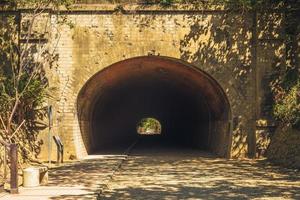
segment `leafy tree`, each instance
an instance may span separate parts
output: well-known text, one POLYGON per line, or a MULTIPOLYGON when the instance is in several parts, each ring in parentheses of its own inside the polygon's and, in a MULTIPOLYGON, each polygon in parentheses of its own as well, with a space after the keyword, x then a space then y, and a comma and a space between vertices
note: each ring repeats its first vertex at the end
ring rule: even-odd
POLYGON ((26 15, 26 19, 20 26, 18 22, 18 16, 10 14, 5 15, 1 15, 0 27, 0 56, 2 61, 0 65, 0 137, 7 142, 20 144, 20 152, 23 158, 32 160, 39 151, 40 144, 37 140, 37 134, 40 129, 47 127, 41 121, 46 112, 45 105, 45 99, 49 96, 48 89, 48 81, 45 74, 45 68, 50 67, 58 56, 53 54, 48 45, 41 41, 48 38, 43 34, 39 34, 34 30, 38 23, 39 18, 44 16, 47 9, 57 9, 63 5, 68 6, 72 2, 69 0, 7 0, 2 2, 9 10, 16 10, 20 8, 28 8, 31 12, 26 15), (36 39, 36 42, 32 43, 31 39, 36 39))
POLYGON ((139 123, 137 129, 140 134, 147 133, 147 131, 154 131, 153 135, 154 134, 159 134, 161 131, 161 125, 159 121, 153 118, 146 118, 142 119, 139 123))
MULTIPOLYGON (((284 65, 275 66, 272 80, 270 84, 272 91, 274 103, 273 108, 273 113, 276 119, 284 125, 288 126, 292 126, 295 128, 300 128, 300 72, 299 59, 298 55, 300 50, 298 44, 300 36, 300 25, 299 21, 300 17, 300 2, 296 3, 287 3, 285 7, 287 10, 285 14, 285 31, 286 35, 285 46, 285 53, 286 61, 284 65)), ((286 1, 289 2, 294 2, 292 1, 286 1)))
POLYGON ((283 122, 287 124, 292 124, 290 125, 296 126, 300 124, 300 80, 296 85, 292 86, 288 91, 284 92, 287 95, 284 95, 275 103, 274 108, 274 115, 283 122))

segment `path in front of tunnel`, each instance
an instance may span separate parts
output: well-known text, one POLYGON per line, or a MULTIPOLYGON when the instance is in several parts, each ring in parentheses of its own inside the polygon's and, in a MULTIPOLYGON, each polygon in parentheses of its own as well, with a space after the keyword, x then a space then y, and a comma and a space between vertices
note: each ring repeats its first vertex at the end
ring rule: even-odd
POLYGON ((187 149, 178 150, 176 147, 172 148, 166 148, 162 147, 154 148, 147 148, 147 144, 146 147, 136 148, 132 151, 130 156, 124 162, 109 184, 108 189, 102 194, 100 199, 151 199, 155 200, 160 199, 255 199, 300 199, 300 174, 298 170, 284 169, 279 167, 273 166, 265 160, 251 160, 247 159, 241 160, 229 160, 218 158, 208 153, 187 149))
POLYGON ((300 172, 296 170, 282 168, 270 165, 266 160, 229 160, 215 157, 211 154, 190 149, 158 145, 153 146, 151 143, 144 142, 139 142, 132 150, 129 155, 93 155, 84 160, 56 168, 52 169, 49 173, 49 185, 35 188, 21 188, 21 193, 18 195, 6 195, 0 199, 20 199, 24 200, 29 199, 60 199, 64 200, 79 199, 129 199, 201 199, 300 199, 300 172))

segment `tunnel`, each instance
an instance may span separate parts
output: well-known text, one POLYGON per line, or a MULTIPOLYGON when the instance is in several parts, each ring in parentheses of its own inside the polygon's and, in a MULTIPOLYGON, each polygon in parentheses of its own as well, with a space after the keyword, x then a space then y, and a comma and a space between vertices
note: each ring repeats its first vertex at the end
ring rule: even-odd
POLYGON ((231 145, 230 116, 230 106, 227 97, 220 85, 210 75, 188 63, 173 58, 157 56, 142 56, 121 61, 105 68, 94 75, 88 80, 79 93, 77 103, 78 118, 82 137, 88 153, 91 154, 100 151, 113 151, 119 149, 125 149, 136 141, 150 141, 165 145, 172 145, 179 148, 187 147, 211 152, 223 157, 229 157, 231 145), (158 135, 141 135, 137 133, 137 124, 143 119, 149 117, 156 119, 161 125, 161 133, 158 135))

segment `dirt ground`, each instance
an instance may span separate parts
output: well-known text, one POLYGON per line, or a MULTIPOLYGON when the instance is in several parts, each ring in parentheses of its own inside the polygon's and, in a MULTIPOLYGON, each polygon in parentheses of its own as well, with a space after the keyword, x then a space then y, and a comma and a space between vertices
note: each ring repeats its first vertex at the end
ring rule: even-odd
POLYGON ((145 200, 176 199, 203 199, 207 200, 218 199, 222 200, 233 199, 300 199, 300 173, 298 170, 286 169, 272 165, 265 160, 230 160, 218 158, 210 154, 189 149, 166 148, 143 146, 146 148, 137 148, 133 149, 129 156, 123 155, 93 155, 84 160, 64 165, 50 170, 49 173, 49 185, 32 188, 20 188, 20 194, 16 195, 2 194, 0 199, 19 200, 47 200, 45 199, 60 200, 88 199, 97 200, 101 199, 124 200, 137 200, 141 199, 145 200))
POLYGON ((270 165, 266 160, 229 160, 217 158, 209 154, 201 152, 189 150, 177 151, 175 150, 153 149, 149 151, 149 149, 140 149, 134 153, 123 162, 119 170, 115 173, 106 190, 101 194, 99 199, 151 199, 155 200, 160 199, 255 199, 300 199, 300 174, 298 170, 286 169, 270 165))

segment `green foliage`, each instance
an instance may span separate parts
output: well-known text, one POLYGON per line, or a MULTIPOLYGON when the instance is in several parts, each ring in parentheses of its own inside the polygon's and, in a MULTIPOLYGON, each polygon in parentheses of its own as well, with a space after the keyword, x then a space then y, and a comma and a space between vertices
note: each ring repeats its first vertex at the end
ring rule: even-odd
POLYGON ((285 93, 282 97, 278 99, 274 106, 274 114, 276 118, 287 124, 292 124, 290 125, 296 126, 300 124, 300 80, 296 85, 292 86, 290 90, 285 93))
POLYGON ((13 7, 27 7, 38 8, 42 8, 40 9, 50 6, 55 7, 62 6, 60 5, 68 6, 72 5, 75 1, 73 0, 6 0, 5 2, 13 7))
POLYGON ((43 71, 43 67, 34 61, 33 56, 28 56, 27 54, 33 51, 35 47, 29 48, 24 62, 29 64, 23 66, 23 70, 21 71, 19 58, 21 53, 17 41, 18 34, 16 17, 7 15, 9 16, 2 16, 0 30, 0 55, 2 62, 0 64, 0 116, 4 123, 0 123, 0 135, 1 139, 11 142, 19 143, 20 148, 21 158, 28 158, 39 152, 39 141, 37 141, 37 132, 41 125, 37 121, 42 119, 45 114, 43 107, 47 94, 47 82, 43 71), (14 105, 17 105, 16 111, 13 111, 14 105), (12 118, 11 123, 9 119, 11 114, 12 118), (18 128, 22 123, 22 127, 18 128))
POLYGON ((300 35, 300 25, 298 21, 298 17, 299 15, 297 11, 295 13, 293 5, 289 8, 289 12, 286 13, 286 29, 285 56, 286 60, 285 65, 281 65, 275 66, 272 80, 270 84, 273 96, 274 103, 273 108, 273 113, 275 118, 282 123, 287 126, 291 125, 295 128, 300 128, 300 72, 299 59, 297 54, 298 44, 298 39, 300 35))
POLYGON ((160 133, 161 129, 161 125, 159 121, 153 118, 146 118, 142 119, 139 123, 137 128, 139 133, 147 132, 147 130, 155 131, 155 133, 160 133))
POLYGON ((271 6, 281 6, 284 4, 288 5, 287 6, 295 4, 296 1, 292 1, 286 0, 288 1, 276 0, 202 0, 204 1, 198 0, 160 0, 157 2, 163 5, 170 5, 175 3, 192 4, 201 4, 205 5, 212 4, 219 4, 224 5, 229 8, 234 8, 239 9, 237 8, 247 9, 251 9, 255 8, 258 9, 267 7, 268 8, 271 6))
POLYGON ((160 3, 163 4, 168 5, 172 3, 172 0, 161 0, 160 3))
POLYGON ((2 113, 9 108, 9 102, 15 99, 12 97, 14 93, 13 84, 14 69, 16 69, 16 65, 18 61, 18 55, 16 49, 17 43, 16 45, 16 41, 17 35, 13 33, 17 33, 16 26, 15 16, 2 16, 0 22, 0 29, 0 57, 2 61, 0 64, 0 110, 2 113))
POLYGON ((47 45, 40 43, 29 43, 27 39, 34 37, 41 37, 46 34, 35 35, 34 30, 25 27, 34 27, 37 22, 34 17, 41 16, 43 11, 49 8, 57 8, 61 5, 67 6, 72 4, 73 0, 6 0, 6 4, 14 8, 21 8, 25 7, 32 8, 32 15, 28 15, 27 26, 22 25, 22 30, 19 30, 19 24, 17 16, 13 14, 1 15, 0 26, 0 99, 0 139, 19 144, 19 150, 24 160, 33 159, 39 153, 41 141, 38 141, 38 134, 40 130, 47 127, 43 123, 43 119, 46 114, 45 102, 49 96, 48 80, 45 74, 45 68, 52 65, 57 56, 50 53, 47 45), (20 36, 25 42, 18 44, 20 36))
POLYGON ((158 123, 159 125, 159 122, 153 118, 146 118, 148 119, 144 119, 142 120, 140 125, 145 128, 148 129, 155 129, 157 125, 158 123))

